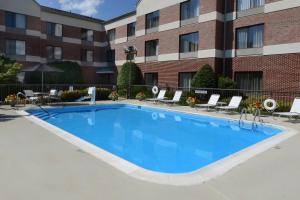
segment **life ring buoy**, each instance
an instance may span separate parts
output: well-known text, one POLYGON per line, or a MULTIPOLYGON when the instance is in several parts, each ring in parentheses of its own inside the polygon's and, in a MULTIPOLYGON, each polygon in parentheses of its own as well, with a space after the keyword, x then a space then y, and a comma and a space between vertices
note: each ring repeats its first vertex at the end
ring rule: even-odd
POLYGON ((152 113, 152 118, 153 120, 157 120, 158 118, 158 114, 155 112, 152 113))
POLYGON ((152 93, 155 95, 158 94, 159 90, 160 89, 156 86, 155 85, 152 89, 152 93))
POLYGON ((263 104, 265 109, 268 111, 273 111, 277 108, 277 104, 275 100, 273 99, 267 99, 263 102, 265 103, 263 104))

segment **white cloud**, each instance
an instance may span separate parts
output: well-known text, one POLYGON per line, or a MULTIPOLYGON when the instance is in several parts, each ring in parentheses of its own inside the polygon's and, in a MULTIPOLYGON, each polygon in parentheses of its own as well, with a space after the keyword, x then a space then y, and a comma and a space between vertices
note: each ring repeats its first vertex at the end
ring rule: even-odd
POLYGON ((103 0, 58 0, 62 9, 67 11, 71 11, 78 12, 83 15, 91 16, 97 14, 97 7, 105 1, 103 0))

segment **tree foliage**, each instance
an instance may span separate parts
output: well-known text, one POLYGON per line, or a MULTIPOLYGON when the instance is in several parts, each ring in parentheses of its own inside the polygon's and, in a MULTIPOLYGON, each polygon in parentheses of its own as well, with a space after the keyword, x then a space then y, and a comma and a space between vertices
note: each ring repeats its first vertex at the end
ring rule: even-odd
POLYGON ((17 80, 17 75, 20 71, 22 65, 16 62, 4 57, 5 56, 0 56, 0 84, 2 84, 15 83, 17 80))
POLYGON ((196 73, 192 80, 192 84, 191 82, 192 87, 199 88, 215 88, 216 86, 217 81, 216 80, 216 75, 211 66, 207 64, 206 64, 196 73))
POLYGON ((121 69, 121 70, 118 75, 118 79, 117 82, 118 86, 128 86, 130 82, 130 85, 141 84, 142 77, 141 72, 139 68, 135 63, 131 62, 128 62, 124 64, 123 65, 121 69))
POLYGON ((235 89, 236 85, 236 84, 231 78, 224 76, 220 76, 218 79, 218 88, 223 89, 235 89))

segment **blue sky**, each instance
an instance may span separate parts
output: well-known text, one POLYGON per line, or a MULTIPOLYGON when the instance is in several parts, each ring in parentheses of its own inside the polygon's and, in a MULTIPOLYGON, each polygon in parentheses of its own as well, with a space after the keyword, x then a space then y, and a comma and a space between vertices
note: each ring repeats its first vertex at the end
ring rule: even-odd
POLYGON ((135 10, 137 0, 37 0, 40 4, 46 6, 73 12, 85 15, 94 17, 100 19, 107 20, 121 15, 131 11, 135 10))

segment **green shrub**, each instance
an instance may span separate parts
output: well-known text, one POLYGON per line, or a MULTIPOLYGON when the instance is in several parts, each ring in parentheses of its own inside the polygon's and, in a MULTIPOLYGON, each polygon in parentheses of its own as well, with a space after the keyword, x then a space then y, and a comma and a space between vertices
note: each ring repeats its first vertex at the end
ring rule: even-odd
POLYGON ((210 65, 206 64, 196 73, 192 80, 192 84, 191 82, 192 87, 197 88, 215 88, 216 86, 216 77, 215 73, 210 65))
POLYGON ((16 83, 17 79, 17 75, 20 71, 22 65, 17 63, 14 61, 10 60, 10 59, 3 56, 0 56, 0 84, 16 83))
POLYGON ((71 102, 75 101, 81 97, 86 96, 87 96, 87 91, 86 89, 84 90, 80 90, 68 91, 64 91, 61 97, 61 100, 64 102, 71 102))
POLYGON ((223 76, 220 76, 218 79, 218 88, 221 89, 234 89, 236 88, 236 84, 231 78, 223 76))
POLYGON ((96 100, 109 100, 109 99, 108 97, 111 92, 111 90, 106 88, 97 88, 96 91, 96 100))
MULTIPOLYGON (((72 102, 77 100, 81 97, 89 95, 88 94, 87 88, 83 90, 65 91, 63 93, 61 97, 62 101, 67 102, 72 102)), ((107 100, 110 98, 108 97, 111 92, 111 90, 110 89, 102 88, 97 88, 96 91, 96 100, 107 100)))
POLYGON ((134 63, 126 62, 128 63, 123 64, 123 65, 120 72, 119 73, 117 83, 118 86, 128 86, 129 84, 132 85, 136 85, 141 84, 142 80, 142 77, 141 72, 138 66, 134 63))

